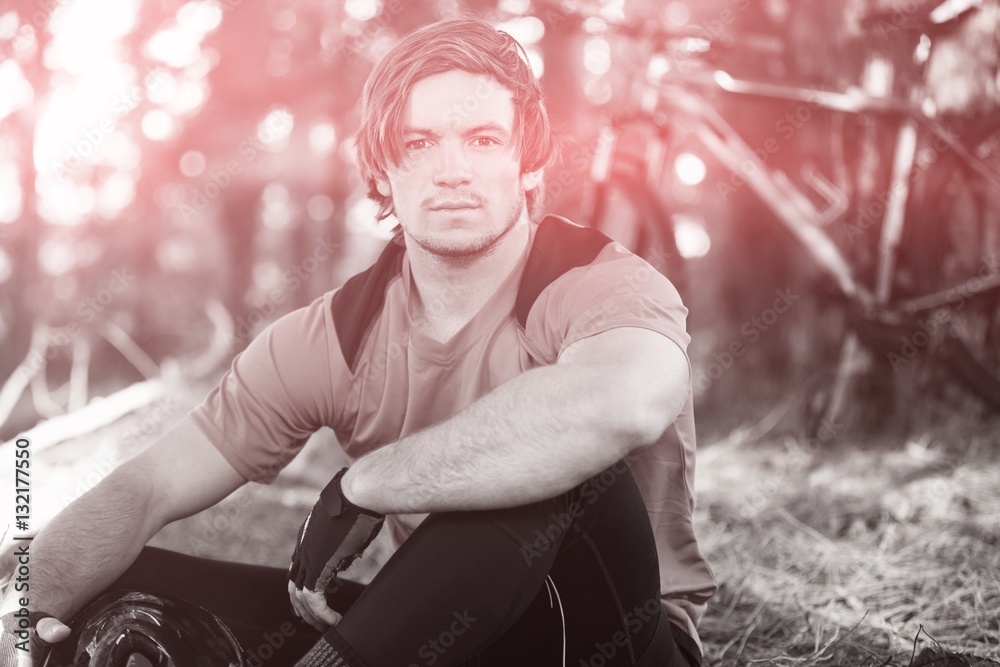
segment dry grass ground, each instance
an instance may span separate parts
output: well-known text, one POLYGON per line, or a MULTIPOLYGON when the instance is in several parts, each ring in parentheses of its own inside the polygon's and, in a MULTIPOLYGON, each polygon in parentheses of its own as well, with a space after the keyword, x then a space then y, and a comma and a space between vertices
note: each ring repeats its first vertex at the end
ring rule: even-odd
POLYGON ((997 659, 1000 649, 1000 439, 985 427, 979 434, 905 442, 803 444, 801 440, 748 441, 735 432, 729 439, 704 448, 699 459, 698 520, 703 545, 720 581, 721 589, 704 621, 702 632, 710 665, 909 664, 912 651, 938 643, 947 650, 997 659))
MULTIPOLYGON (((698 527, 704 549, 721 584, 702 626, 708 667, 747 665, 909 665, 912 650, 940 643, 945 649, 999 659, 1000 653, 1000 430, 993 423, 909 441, 862 441, 840 436, 823 443, 788 437, 760 438, 740 429, 714 443, 702 443, 698 464, 698 527)), ((194 554, 285 567, 297 529, 321 486, 342 463, 331 433, 321 431, 272 486, 248 485, 213 509, 165 528, 153 543, 194 554)), ((178 420, 204 388, 179 390, 170 410, 135 414, 89 436, 38 455, 33 470, 36 525, 101 476, 106 461, 116 464, 178 420), (131 435, 131 451, 119 452, 125 435, 131 435)), ((352 570, 352 576, 366 581, 390 552, 382 538, 352 570)))

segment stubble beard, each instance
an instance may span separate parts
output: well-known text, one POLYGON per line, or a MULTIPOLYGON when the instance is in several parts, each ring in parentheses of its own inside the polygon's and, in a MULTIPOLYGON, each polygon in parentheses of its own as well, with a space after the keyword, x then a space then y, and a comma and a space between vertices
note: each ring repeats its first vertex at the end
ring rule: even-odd
POLYGON ((499 230, 486 236, 475 239, 470 243, 462 245, 450 244, 430 236, 417 236, 412 234, 401 224, 405 235, 425 251, 441 259, 450 261, 459 260, 470 261, 486 255, 494 251, 517 224, 525 208, 525 198, 524 191, 518 187, 519 194, 513 198, 505 223, 499 230))

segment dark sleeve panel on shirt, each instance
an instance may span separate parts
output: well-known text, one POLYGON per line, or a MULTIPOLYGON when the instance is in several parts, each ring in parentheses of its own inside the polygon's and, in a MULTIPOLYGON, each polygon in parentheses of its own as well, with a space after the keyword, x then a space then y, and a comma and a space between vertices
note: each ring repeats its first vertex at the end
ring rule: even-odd
POLYGON ((335 419, 331 376, 329 298, 320 298, 307 307, 288 314, 268 327, 237 357, 218 385, 191 414, 193 421, 241 475, 252 481, 270 482, 301 448, 310 435, 323 426, 333 424, 335 419))
POLYGON ((690 338, 685 329, 687 310, 671 282, 642 259, 630 253, 617 243, 608 245, 590 265, 573 269, 556 280, 542 292, 531 311, 525 330, 526 335, 546 363, 554 363, 567 347, 580 340, 615 328, 634 327, 649 329, 662 334, 676 343, 686 355, 690 338))

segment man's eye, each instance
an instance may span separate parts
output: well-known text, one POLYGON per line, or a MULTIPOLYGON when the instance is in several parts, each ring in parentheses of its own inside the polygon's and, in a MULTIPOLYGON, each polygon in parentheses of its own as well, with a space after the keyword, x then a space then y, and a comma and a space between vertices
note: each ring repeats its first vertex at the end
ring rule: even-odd
POLYGON ((405 148, 408 150, 421 150, 427 147, 427 140, 423 139, 417 139, 405 143, 405 148))
POLYGON ((501 143, 492 137, 483 136, 481 137, 476 137, 474 141, 477 147, 488 147, 498 145, 501 143))

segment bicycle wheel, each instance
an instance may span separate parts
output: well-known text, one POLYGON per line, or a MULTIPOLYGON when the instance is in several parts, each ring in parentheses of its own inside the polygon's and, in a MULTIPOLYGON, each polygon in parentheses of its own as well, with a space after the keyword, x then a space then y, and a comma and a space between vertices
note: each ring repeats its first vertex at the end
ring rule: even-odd
MULTIPOLYGON (((1000 288, 979 291, 1000 273, 1000 193, 982 179, 967 174, 965 179, 959 178, 955 188, 959 197, 968 200, 968 206, 952 218, 949 228, 951 239, 949 254, 944 269, 945 278, 965 276, 965 282, 957 288, 960 300, 953 304, 947 351, 958 376, 973 390, 994 406, 1000 407, 1000 288)), ((1000 125, 990 128, 980 139, 973 152, 976 159, 1000 179, 1000 125)))
MULTIPOLYGON (((1000 194, 956 155, 944 153, 933 167, 920 176, 925 194, 910 213, 915 224, 907 244, 910 256, 911 287, 918 293, 926 294, 945 288, 949 289, 950 304, 913 314, 918 327, 911 335, 910 343, 932 336, 932 331, 940 329, 943 333, 941 344, 935 347, 954 376, 990 404, 1000 407, 1000 287, 986 288, 1000 273, 1000 194)), ((1000 177, 1000 126, 994 125, 978 137, 972 150, 981 167, 985 167, 1000 177)))

